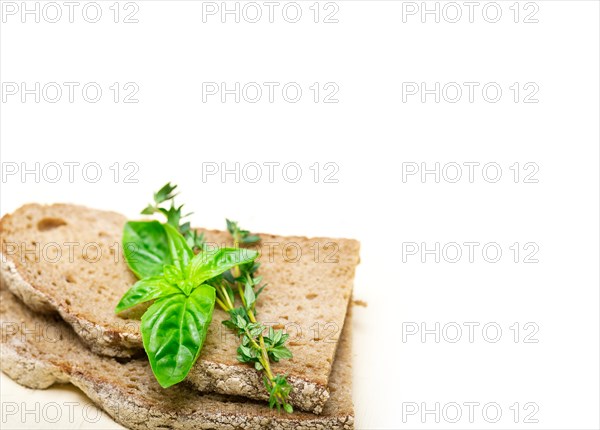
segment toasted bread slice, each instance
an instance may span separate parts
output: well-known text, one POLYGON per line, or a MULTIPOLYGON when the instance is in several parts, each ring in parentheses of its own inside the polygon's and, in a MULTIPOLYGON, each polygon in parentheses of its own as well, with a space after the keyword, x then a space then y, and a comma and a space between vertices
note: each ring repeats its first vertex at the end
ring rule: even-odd
MULTIPOLYGON (((122 215, 68 204, 42 205, 32 204, 20 208, 13 214, 4 216, 0 224, 2 261, 1 274, 9 289, 31 308, 39 312, 57 312, 94 352, 115 357, 130 357, 143 349, 138 320, 114 314, 114 308, 120 298, 137 280, 124 261, 120 241, 126 219, 122 215)), ((288 344, 294 358, 274 364, 274 373, 288 375, 288 380, 293 387, 289 402, 297 409, 320 413, 329 396, 327 385, 340 332, 344 325, 345 314, 351 294, 355 268, 359 261, 359 244, 356 240, 321 238, 289 237, 261 234, 261 275, 268 286, 258 300, 259 318, 263 323, 286 329, 290 336, 288 344)), ((239 340, 220 323, 228 316, 217 308, 199 360, 188 376, 188 380, 200 390, 264 400, 268 398, 260 373, 235 359, 239 340)), ((231 245, 228 233, 218 231, 204 231, 207 242, 222 245, 231 245)))
POLYGON ((207 428, 216 429, 352 429, 354 425, 354 416, 351 394, 352 369, 351 364, 351 326, 347 324, 341 339, 330 379, 331 396, 321 415, 315 415, 305 412, 279 413, 264 404, 242 398, 227 397, 216 394, 201 394, 184 384, 166 389, 161 388, 154 378, 146 358, 130 359, 125 362, 109 357, 97 355, 90 351, 68 325, 55 315, 35 313, 4 288, 0 288, 0 323, 1 331, 0 358, 1 370, 17 382, 29 388, 46 388, 56 383, 71 383, 79 388, 95 403, 120 424, 133 429, 154 429, 158 428, 189 429, 207 428))

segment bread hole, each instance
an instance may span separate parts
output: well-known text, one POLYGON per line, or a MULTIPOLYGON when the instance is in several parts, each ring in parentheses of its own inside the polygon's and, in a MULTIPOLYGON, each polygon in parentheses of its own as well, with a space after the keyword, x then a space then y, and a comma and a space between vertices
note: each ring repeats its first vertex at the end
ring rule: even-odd
POLYGON ((312 300, 317 297, 318 297, 318 295, 314 293, 310 293, 306 295, 306 298, 310 300, 312 300))
POLYGON ((65 281, 68 283, 74 283, 76 282, 74 278, 71 274, 67 274, 65 277, 65 281))
POLYGON ((71 301, 69 299, 65 299, 65 303, 70 306, 71 305, 71 301))
POLYGON ((303 310, 303 307, 299 305, 298 305, 296 309, 298 310, 296 311, 300 311, 303 310))
POLYGON ((63 226, 67 225, 66 221, 60 218, 44 218, 38 222, 37 227, 39 231, 46 231, 54 229, 63 226))
POLYGON ((98 233, 98 237, 101 238, 109 237, 109 234, 103 231, 101 231, 98 233))

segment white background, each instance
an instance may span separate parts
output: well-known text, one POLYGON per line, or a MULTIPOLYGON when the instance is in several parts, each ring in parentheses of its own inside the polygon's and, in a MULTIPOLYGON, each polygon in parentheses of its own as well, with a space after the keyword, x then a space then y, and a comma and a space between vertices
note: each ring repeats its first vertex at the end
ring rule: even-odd
MULTIPOLYGON (((355 297, 369 302, 355 313, 354 395, 357 429, 456 428, 599 429, 599 50, 599 4, 594 1, 537 1, 532 5, 518 4, 518 23, 514 23, 514 2, 498 2, 503 16, 493 24, 494 11, 483 17, 481 2, 470 24, 467 6, 459 2, 464 17, 458 22, 404 14, 412 5, 398 1, 337 1, 336 23, 323 23, 323 2, 318 24, 308 2, 301 2, 302 18, 295 24, 284 21, 280 5, 271 24, 266 16, 257 24, 209 15, 204 23, 202 1, 137 1, 136 23, 124 23, 124 1, 116 24, 110 1, 100 3, 104 15, 94 24, 84 21, 80 6, 69 24, 66 7, 59 23, 35 22, 34 16, 2 15, 0 53, 3 102, 1 106, 2 214, 29 202, 69 202, 115 210, 134 218, 149 201, 152 192, 169 180, 178 184, 194 225, 223 229, 225 217, 234 218, 251 231, 358 238, 361 242, 361 264, 356 274, 355 297), (233 168, 235 163, 296 162, 302 167, 302 179, 291 184, 277 168, 271 184, 265 166, 259 183, 216 175, 202 178, 208 162, 233 168), (203 103, 202 82, 281 83, 272 104, 265 93, 257 104, 211 96, 203 103), (479 83, 471 103, 465 90, 459 102, 415 95, 402 100, 404 83, 479 83), (34 88, 35 82, 80 82, 73 104, 65 93, 57 103, 10 94, 11 82, 34 88), (408 163, 436 164, 478 162, 472 184, 465 165, 458 183, 415 175, 402 179, 408 163), (436 263, 434 255, 408 255, 409 241, 432 248, 450 243, 479 242, 471 264, 464 244, 461 261, 450 263, 454 251, 436 263), (113 102, 112 83, 136 83, 138 103, 113 102), (336 83, 338 103, 313 102, 312 83, 336 83), (336 163, 338 183, 314 182, 313 163, 336 163), (85 102, 79 89, 87 82, 97 82, 104 91, 99 103, 85 102), (297 82, 304 91, 299 103, 285 102, 279 89, 287 82, 297 82), (492 81, 503 89, 502 98, 494 104, 483 99, 481 88, 492 81), (486 262, 481 251, 485 243, 497 243, 504 253, 497 263, 486 262), (81 162, 70 184, 66 165, 57 183, 51 163, 81 162), (82 165, 97 162, 103 174, 96 184, 82 176, 82 165), (424 324, 431 330, 439 323, 439 343, 433 334, 408 336, 407 329, 424 324), (485 338, 481 328, 488 323, 503 330, 497 343, 485 338), (481 168, 485 163, 499 163, 503 176, 493 184, 494 169, 484 178, 481 168), (524 182, 524 163, 535 163, 537 184, 524 182), (124 183, 124 163, 137 165, 136 183, 124 183), (536 103, 524 103, 526 82, 537 86, 536 103), (482 414, 483 405, 497 403, 503 414, 494 424, 495 410, 482 414), (34 169, 39 161, 40 177, 20 175, 22 168, 34 169), (465 323, 478 323, 471 343, 465 323), (469 422, 467 402, 476 402, 473 422, 469 422), (421 415, 422 408, 435 409, 438 402, 440 415, 421 415), (510 86, 517 81, 521 88, 517 104, 510 86), (511 166, 520 162, 521 175, 516 183, 511 166), (455 325, 463 327, 462 338, 453 343, 455 325), (537 23, 524 23, 525 16, 536 10, 537 23), (454 424, 455 404, 461 405, 462 417, 454 424), (115 184, 113 165, 118 162, 122 173, 115 184), (533 248, 538 263, 523 262, 533 248), (509 246, 520 243, 518 262, 509 246), (515 342, 515 322, 520 326, 520 338, 515 342), (415 404, 420 410, 414 415, 407 414, 415 404), (537 423, 525 422, 530 411, 537 423)), ((118 428, 109 418, 83 419, 84 397, 72 388, 28 391, 1 375, 1 402, 16 402, 20 413, 3 417, 2 428, 118 428), (49 423, 42 412, 21 416, 25 409, 73 400, 81 402, 73 420, 64 412, 60 424, 49 423)))

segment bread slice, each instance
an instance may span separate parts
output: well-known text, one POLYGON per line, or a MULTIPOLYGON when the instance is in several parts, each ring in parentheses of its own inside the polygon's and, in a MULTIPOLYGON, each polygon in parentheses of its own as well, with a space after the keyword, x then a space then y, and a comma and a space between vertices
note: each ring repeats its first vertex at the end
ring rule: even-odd
MULTIPOLYGON (((123 226, 126 220, 122 215, 68 204, 43 205, 31 204, 3 217, 0 223, 2 263, 0 272, 10 290, 37 312, 57 312, 94 352, 116 357, 130 357, 143 348, 138 321, 114 315, 114 308, 120 298, 137 279, 124 262, 120 244, 123 226)), ((339 336, 344 324, 345 314, 351 294, 355 268, 359 261, 359 242, 347 239, 289 237, 261 234, 261 274, 268 285, 258 302, 259 321, 285 330, 291 335, 287 344, 295 357, 274 364, 274 372, 287 375, 293 387, 289 402, 297 409, 320 413, 329 396, 327 385, 339 336)), ((243 396, 260 400, 268 399, 259 372, 236 360, 237 338, 220 323, 228 316, 217 308, 199 360, 187 379, 201 391, 243 396)), ((208 242, 223 245, 231 245, 228 233, 212 230, 204 231, 208 242)))
POLYGON ((92 353, 74 333, 71 328, 56 316, 36 313, 25 306, 4 288, 0 288, 0 323, 1 329, 0 358, 1 370, 17 382, 30 388, 46 388, 56 383, 71 383, 79 388, 95 403, 109 414, 113 419, 126 427, 134 429, 154 429, 158 428, 187 429, 209 428, 214 429, 354 429, 354 415, 351 397, 351 326, 346 324, 330 379, 331 396, 321 415, 315 415, 305 412, 279 413, 264 404, 242 398, 235 398, 214 394, 200 394, 183 383, 165 390, 156 382, 146 359, 131 359, 125 362, 92 353))

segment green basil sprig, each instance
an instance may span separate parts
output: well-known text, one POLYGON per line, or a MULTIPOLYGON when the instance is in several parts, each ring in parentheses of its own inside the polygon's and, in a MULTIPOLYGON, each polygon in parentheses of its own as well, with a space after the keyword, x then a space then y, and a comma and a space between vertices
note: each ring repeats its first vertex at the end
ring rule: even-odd
POLYGON ((141 318, 141 328, 143 343, 154 374, 161 386, 165 388, 181 382, 187 375, 199 356, 211 321, 216 298, 215 289, 206 282, 239 265, 253 262, 258 254, 254 250, 225 248, 201 252, 195 255, 185 238, 171 224, 162 224, 156 221, 128 222, 124 228, 123 239, 124 254, 129 267, 140 279, 123 296, 115 309, 117 313, 142 303, 154 301, 141 318))

